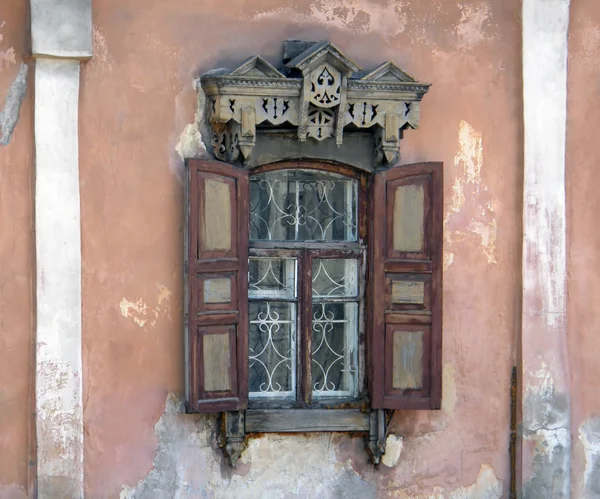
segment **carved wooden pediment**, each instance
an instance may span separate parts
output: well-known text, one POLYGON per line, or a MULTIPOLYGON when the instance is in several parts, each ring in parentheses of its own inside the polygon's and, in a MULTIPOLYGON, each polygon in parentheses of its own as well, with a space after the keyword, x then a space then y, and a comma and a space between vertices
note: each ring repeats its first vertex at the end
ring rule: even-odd
POLYGON ((356 131, 367 131, 373 135, 373 166, 394 164, 398 160, 400 141, 404 128, 418 128, 420 101, 431 85, 419 82, 392 62, 386 62, 367 74, 333 44, 298 41, 289 41, 285 43, 283 66, 277 69, 259 56, 252 57, 232 71, 211 72, 202 76, 200 82, 206 97, 206 110, 213 134, 213 153, 219 160, 249 163, 258 135, 275 131, 294 131, 294 135, 299 143, 334 141, 338 148, 343 146, 345 132, 347 136, 356 131))

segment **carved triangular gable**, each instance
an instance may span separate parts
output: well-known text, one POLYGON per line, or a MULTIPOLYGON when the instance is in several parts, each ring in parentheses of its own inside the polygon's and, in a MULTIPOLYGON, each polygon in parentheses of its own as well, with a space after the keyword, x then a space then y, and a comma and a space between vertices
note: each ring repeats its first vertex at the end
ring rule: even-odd
POLYGON ((333 45, 329 43, 321 43, 312 46, 287 63, 287 67, 300 70, 304 75, 325 62, 329 63, 346 76, 350 76, 354 73, 360 70, 359 66, 353 61, 346 56, 343 52, 333 45))
POLYGON ((232 76, 237 76, 269 78, 285 78, 285 76, 260 56, 255 56, 250 58, 229 74, 232 76))
POLYGON ((360 79, 366 81, 389 82, 395 82, 399 83, 406 82, 415 82, 416 80, 411 76, 392 62, 389 61, 382 64, 374 70, 360 79))
MULTIPOLYGON (((370 132, 373 138, 374 152, 367 158, 373 158, 373 167, 397 162, 402 130, 419 127, 420 101, 429 89, 429 84, 419 82, 392 62, 387 62, 365 75, 358 65, 332 44, 293 40, 286 42, 284 53, 285 65, 281 72, 259 56, 253 56, 232 72, 210 72, 202 75, 201 82, 206 104, 206 112, 213 131, 213 154, 219 159, 235 163, 240 157, 250 167, 262 163, 271 153, 254 158, 252 154, 258 137, 275 141, 281 133, 295 132, 297 142, 286 139, 279 146, 301 157, 306 152, 315 149, 315 143, 324 142, 321 151, 339 150, 348 138, 363 147, 365 143, 355 131, 370 132), (332 149, 330 143, 338 147, 332 149)), ((335 155, 326 159, 336 159, 335 155)))

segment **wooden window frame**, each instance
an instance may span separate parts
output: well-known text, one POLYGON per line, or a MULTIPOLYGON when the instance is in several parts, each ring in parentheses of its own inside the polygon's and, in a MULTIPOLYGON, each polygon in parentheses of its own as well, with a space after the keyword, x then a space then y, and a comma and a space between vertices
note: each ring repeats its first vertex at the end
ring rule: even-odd
MULTIPOLYGON (((365 359, 366 351, 366 320, 367 258, 367 210, 368 180, 369 174, 346 166, 320 162, 299 161, 265 165, 250 171, 250 177, 263 173, 284 170, 311 170, 338 174, 357 181, 357 241, 329 242, 282 241, 249 241, 249 257, 296 258, 298 263, 297 302, 298 338, 297 346, 298 352, 296 386, 296 399, 292 401, 250 399, 247 410, 251 413, 262 414, 264 418, 253 418, 251 414, 249 421, 263 421, 278 420, 286 414, 289 416, 296 415, 303 421, 301 409, 311 410, 316 418, 320 412, 313 412, 322 409, 341 409, 358 411, 365 406, 367 400, 365 359), (359 305, 357 339, 358 359, 357 394, 352 397, 324 397, 320 400, 313 399, 312 394, 311 372, 312 306, 312 262, 313 258, 326 258, 339 259, 346 258, 358 260, 359 288, 357 301, 359 305)), ((260 431, 279 431, 279 422, 270 430, 270 424, 260 427, 260 431)), ((357 417, 357 421, 363 421, 364 417, 357 417)), ((294 427, 292 420, 289 427, 294 427)))

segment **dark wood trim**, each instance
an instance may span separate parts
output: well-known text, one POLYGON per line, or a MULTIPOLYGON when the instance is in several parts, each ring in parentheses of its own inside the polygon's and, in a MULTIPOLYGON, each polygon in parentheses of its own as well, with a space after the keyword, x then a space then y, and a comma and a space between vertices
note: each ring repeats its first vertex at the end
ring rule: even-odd
POLYGON ((432 318, 431 313, 424 311, 418 311, 411 313, 408 311, 404 312, 400 312, 386 311, 384 320, 386 324, 410 324, 419 325, 417 324, 427 325, 432 323, 432 318))
POLYGON ((384 271, 387 273, 431 273, 433 270, 433 263, 429 260, 387 260, 384 264, 384 271))
POLYGON ((372 296, 386 298, 374 301, 370 309, 372 315, 368 358, 373 379, 369 381, 372 408, 401 409, 437 409, 441 408, 442 352, 442 280, 443 192, 442 163, 420 163, 413 165, 400 166, 375 174, 372 194, 372 223, 371 254, 372 270, 370 274, 372 296), (393 251, 392 195, 398 186, 425 182, 424 216, 424 251, 412 254, 393 251), (426 331, 423 348, 423 390, 391 390, 391 380, 394 358, 385 324, 390 329, 417 330, 426 331), (424 306, 396 306, 391 303, 391 280, 413 276, 415 280, 424 280, 426 284, 424 306))
POLYGON ((383 408, 384 384, 384 314, 385 300, 383 299, 385 292, 384 263, 385 259, 386 239, 385 231, 386 225, 386 198, 385 179, 382 172, 374 175, 370 194, 371 206, 371 222, 369 234, 370 263, 369 274, 369 282, 371 299, 369 305, 369 327, 367 337, 368 385, 372 408, 383 408))
POLYGON ((188 377, 189 385, 187 407, 189 412, 211 412, 243 409, 247 406, 248 320, 247 274, 248 266, 248 171, 221 162, 194 159, 188 160, 189 202, 187 264, 188 277, 193 276, 188 282, 188 360, 190 367, 188 377), (201 233, 200 214, 204 192, 204 183, 207 178, 214 178, 219 181, 226 181, 230 187, 231 219, 231 251, 202 251, 200 241, 201 233), (203 391, 202 335, 225 330, 229 333, 230 351, 230 391, 221 393, 203 391), (230 277, 232 303, 224 304, 204 304, 203 299, 203 280, 212 277, 230 277))
POLYGON ((278 432, 292 433, 297 432, 324 432, 328 431, 353 432, 365 432, 369 430, 369 413, 354 409, 283 409, 279 410, 247 410, 245 422, 247 433, 278 432))
POLYGON ((239 271, 237 276, 239 321, 237 328, 237 355, 238 363, 237 368, 238 378, 237 376, 239 401, 238 409, 246 408, 248 401, 248 364, 249 360, 248 354, 249 316, 248 286, 249 208, 249 178, 247 174, 238 176, 237 203, 238 213, 237 218, 238 222, 237 226, 238 238, 239 271))
POLYGON ((236 311, 222 312, 198 312, 196 318, 197 316, 197 323, 200 325, 233 325, 237 324, 241 321, 239 316, 239 312, 237 309, 236 311))
POLYGON ((311 369, 312 347, 312 261, 311 254, 305 250, 302 254, 300 268, 302 275, 302 286, 300 294, 299 306, 300 312, 300 329, 299 342, 301 354, 301 359, 298 377, 301 381, 301 406, 306 407, 311 404, 312 394, 312 373, 311 369))
POLYGON ((352 178, 358 179, 362 176, 368 175, 368 173, 348 166, 340 163, 328 162, 323 162, 322 160, 310 161, 307 160, 303 161, 285 161, 259 166, 251 171, 251 175, 280 170, 295 169, 318 170, 337 174, 352 178))

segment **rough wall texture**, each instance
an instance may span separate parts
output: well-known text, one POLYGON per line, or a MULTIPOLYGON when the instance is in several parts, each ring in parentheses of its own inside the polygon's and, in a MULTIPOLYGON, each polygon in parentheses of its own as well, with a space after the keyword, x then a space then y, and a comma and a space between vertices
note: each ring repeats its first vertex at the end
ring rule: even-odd
POLYGON ((3 4, 0 10, 0 241, 0 498, 18 498, 27 496, 28 483, 29 439, 32 408, 30 395, 33 389, 31 371, 34 360, 32 344, 33 318, 33 267, 32 152, 32 86, 31 73, 23 62, 23 56, 28 52, 28 21, 27 2, 22 0, 3 4))
POLYGON ((83 265, 83 340, 86 497, 348 497, 501 497, 506 496, 509 482, 508 458, 509 388, 519 294, 522 164, 519 0, 400 2, 356 0, 202 2, 187 0, 175 3, 141 0, 106 0, 94 3, 94 58, 82 68, 80 152, 83 265), (208 69, 236 64, 255 53, 278 65, 284 37, 333 41, 367 70, 391 59, 420 79, 435 83, 423 102, 421 129, 405 133, 401 161, 443 160, 445 164, 446 197, 445 220, 444 399, 440 412, 402 412, 395 415, 392 432, 403 437, 390 447, 401 456, 396 467, 368 466, 361 439, 342 435, 270 436, 252 440, 237 470, 228 469, 216 447, 213 418, 181 415, 180 397, 183 391, 182 290, 182 162, 175 149, 193 151, 195 100, 192 79, 208 69))
POLYGON ((597 187, 600 182, 600 148, 598 144, 596 131, 600 125, 600 110, 597 105, 600 76, 598 57, 600 50, 600 4, 594 0, 571 2, 571 16, 569 46, 567 157, 568 295, 568 327, 572 388, 573 496, 579 498, 594 498, 600 496, 600 398, 598 394, 598 380, 600 376, 600 365, 597 354, 600 349, 600 313, 596 299, 600 291, 600 235, 596 227, 600 204, 597 187))

